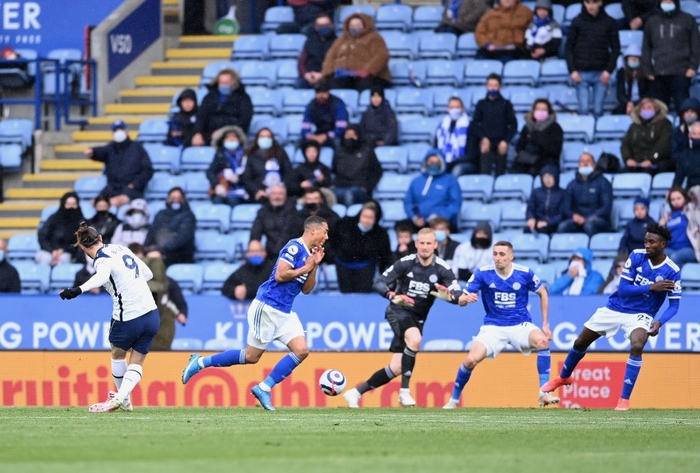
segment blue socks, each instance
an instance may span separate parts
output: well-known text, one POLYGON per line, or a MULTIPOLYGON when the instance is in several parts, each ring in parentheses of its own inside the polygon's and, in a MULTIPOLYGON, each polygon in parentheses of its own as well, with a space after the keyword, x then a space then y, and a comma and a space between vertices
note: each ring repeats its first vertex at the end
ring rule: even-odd
POLYGON ((219 367, 225 367, 240 364, 246 364, 245 354, 245 350, 230 350, 208 357, 202 357, 202 364, 205 368, 210 366, 219 367))
POLYGON ((259 386, 264 390, 269 392, 271 388, 282 381, 293 372, 292 371, 302 362, 294 353, 289 353, 280 360, 275 366, 270 374, 259 386))
POLYGON ((459 400, 461 396, 463 390, 469 380, 473 370, 472 369, 468 369, 462 364, 459 369, 456 377, 451 398, 451 399, 455 400, 459 400))
POLYGON ((584 351, 578 351, 573 347, 568 354, 561 371, 560 377, 563 379, 570 377, 573 371, 582 358, 585 356, 586 352, 584 351))
POLYGON ((640 357, 630 356, 627 362, 622 391, 621 398, 629 400, 633 389, 642 366, 642 358, 640 357))
POLYGON ((551 364, 551 354, 549 349, 545 349, 547 350, 542 350, 537 353, 537 369, 539 377, 539 383, 540 387, 549 381, 551 364))

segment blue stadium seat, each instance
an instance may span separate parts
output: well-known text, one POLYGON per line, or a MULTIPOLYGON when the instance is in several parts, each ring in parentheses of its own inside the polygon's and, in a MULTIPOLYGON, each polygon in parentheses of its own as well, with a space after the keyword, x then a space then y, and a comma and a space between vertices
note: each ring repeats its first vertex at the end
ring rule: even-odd
MULTIPOLYGON (((47 59, 58 60, 61 65, 68 64, 68 61, 78 61, 83 60, 83 54, 81 49, 63 48, 65 49, 56 49, 49 51, 46 57, 47 59)), ((43 84, 42 91, 44 95, 52 95, 56 93, 56 62, 47 63, 42 64, 43 84)), ((69 82, 79 81, 82 73, 82 66, 78 63, 72 62, 69 68, 71 71, 69 82)), ((59 76, 58 85, 58 91, 64 92, 65 83, 62 76, 59 76)))
POLYGON ((405 174, 387 173, 389 172, 383 174, 373 194, 373 198, 380 200, 389 200, 394 199, 402 201, 409 187, 411 182, 416 176, 415 174, 405 174))
POLYGON ((181 151, 179 147, 168 146, 157 143, 145 143, 144 148, 149 156, 155 171, 162 171, 174 174, 178 173, 180 169, 180 159, 181 151))
POLYGON ((526 224, 526 217, 527 203, 516 201, 504 201, 499 203, 501 210, 501 229, 513 228, 522 230, 526 224))
POLYGON ((580 115, 560 114, 557 117, 557 121, 562 128, 564 133, 564 140, 583 140, 589 143, 593 142, 595 131, 595 118, 589 115, 579 116, 580 115))
POLYGON ((563 21, 560 26, 569 26, 575 17, 579 15, 581 11, 582 7, 582 3, 575 3, 567 6, 564 17, 563 21))
POLYGON ((182 290, 184 295, 199 293, 202 287, 203 277, 203 267, 198 264, 173 264, 167 268, 166 275, 176 280, 179 284, 182 290))
POLYGON ((433 30, 442 23, 443 6, 426 5, 419 6, 414 10, 412 26, 414 30, 433 30))
POLYGON ((681 274, 684 293, 695 294, 700 294, 700 263, 686 263, 681 269, 681 274))
POLYGON ((435 33, 421 36, 419 40, 418 51, 418 57, 422 59, 437 58, 443 58, 448 60, 452 59, 456 51, 457 37, 451 33, 435 33))
POLYGON ((398 31, 382 31, 381 34, 385 42, 391 58, 404 58, 410 60, 417 57, 418 49, 418 36, 409 33, 398 31))
MULTIPOLYGON (((326 165, 330 168, 331 167, 334 155, 334 149, 327 147, 321 147, 321 155, 319 159, 320 162, 326 165)), ((296 149, 293 155, 292 162, 295 164, 300 164, 305 162, 302 149, 296 149)))
MULTIPOLYGON (((593 252, 596 259, 607 257, 612 258, 617 255, 619 246, 623 233, 621 232, 614 233, 610 232, 611 233, 599 233, 592 236, 589 242, 589 249, 593 252)), ((601 274, 607 274, 606 272, 601 274)))
POLYGON ((602 152, 609 153, 615 155, 619 159, 621 155, 621 144, 622 140, 608 140, 606 141, 599 142, 602 152))
POLYGON ((672 186, 673 180, 675 176, 675 172, 663 172, 655 175, 652 182, 649 194, 649 198, 651 199, 660 197, 663 198, 672 186))
POLYGON ((541 262, 541 263, 546 261, 548 255, 549 241, 549 236, 544 234, 531 234, 519 233, 512 236, 510 241, 514 248, 514 252, 518 255, 518 258, 534 258, 541 262))
POLYGON ((413 63, 405 59, 391 59, 389 62, 389 67, 393 86, 406 86, 410 85, 421 86, 426 77, 425 63, 421 62, 417 62, 413 63))
POLYGON ((139 126, 139 132, 137 140, 143 143, 162 143, 167 140, 169 128, 168 120, 162 119, 145 119, 139 126))
POLYGON ((21 144, 0 144, 0 166, 4 172, 17 172, 22 170, 22 155, 23 153, 21 144))
POLYGON ((632 123, 632 119, 627 115, 603 115, 596 120, 595 138, 597 141, 610 139, 617 140, 623 139, 628 129, 632 123))
POLYGON ((201 340, 196 338, 174 338, 171 344, 171 350, 176 351, 197 351, 202 350, 203 344, 201 340))
POLYGON ((331 94, 341 99, 344 103, 348 112, 348 116, 353 116, 357 114, 359 98, 359 91, 352 89, 332 89, 331 94))
POLYGON ((342 27, 345 20, 351 15, 355 13, 362 13, 367 15, 374 19, 376 15, 377 11, 373 6, 367 5, 349 5, 341 7, 339 10, 336 10, 338 18, 335 23, 342 31, 342 27))
POLYGON ((233 208, 231 215, 230 230, 250 230, 259 210, 262 206, 259 204, 239 204, 233 208))
POLYGON ((232 263, 213 262, 206 265, 203 275, 202 294, 216 294, 220 295, 224 283, 228 277, 240 267, 240 264, 232 263))
POLYGON ((635 218, 633 210, 634 204, 634 199, 630 198, 624 199, 615 198, 613 202, 611 221, 613 229, 622 231, 629 221, 635 218))
POLYGON ((277 116, 283 115, 283 96, 295 94, 297 92, 287 91, 283 94, 281 90, 270 89, 266 87, 247 87, 246 90, 250 97, 254 107, 255 113, 267 114, 277 116))
POLYGON ((436 59, 427 61, 426 69, 427 73, 426 78, 426 85, 431 86, 450 85, 458 88, 462 83, 464 67, 463 63, 457 60, 448 61, 436 59))
MULTIPOLYGON (((358 113, 363 113, 370 105, 370 99, 371 89, 366 89, 361 92, 359 96, 358 107, 358 113)), ((384 100, 392 106, 392 109, 395 105, 396 99, 396 89, 384 89, 384 100)))
POLYGON ((288 59, 277 60, 277 70, 276 83, 278 87, 289 86, 294 86, 296 83, 299 76, 297 65, 297 61, 288 59))
POLYGON ((23 260, 33 261, 36 254, 40 249, 37 234, 18 234, 10 237, 7 244, 7 252, 6 259, 11 262, 23 260))
POLYGON ((504 85, 528 85, 533 87, 538 83, 540 72, 540 62, 535 60, 513 60, 506 63, 503 69, 503 74, 502 79, 504 85))
POLYGON ((432 112, 432 107, 433 99, 432 90, 428 89, 422 89, 410 87, 404 87, 396 89, 396 99, 394 109, 396 113, 420 113, 426 115, 430 115, 432 112))
POLYGON ((337 291, 339 287, 338 284, 337 267, 333 264, 329 264, 323 263, 319 268, 318 272, 319 278, 319 284, 316 285, 321 285, 325 291, 337 291))
POLYGON ((496 200, 517 199, 527 203, 533 186, 533 177, 528 174, 505 174, 497 177, 494 183, 494 188, 492 198, 496 200))
MULTIPOLYGON (((175 187, 186 188, 185 184, 185 180, 183 176, 177 176, 166 173, 162 173, 155 173, 149 182, 146 189, 145 196, 146 200, 165 200, 170 190, 175 187)), ((156 215, 152 208, 151 210, 152 215, 156 215)))
POLYGON ((460 36, 457 43, 455 55, 456 58, 474 58, 479 50, 479 47, 476 41, 474 33, 465 33, 460 36))
MULTIPOLYGON (((471 97, 469 92, 465 89, 460 89, 450 86, 434 86, 431 87, 433 94, 433 102, 432 107, 434 114, 439 115, 443 114, 447 109, 448 102, 451 97, 456 96, 460 97, 463 101, 471 102, 471 97)), ((464 108, 468 108, 467 103, 464 108)))
POLYGON ((262 61, 251 61, 243 64, 238 72, 240 76, 241 82, 247 86, 260 86, 274 88, 276 85, 277 69, 277 63, 273 61, 264 62, 262 61))
POLYGON ((395 4, 384 4, 379 7, 376 13, 375 26, 377 30, 400 30, 404 32, 410 31, 412 28, 412 22, 413 10, 409 5, 395 4))
POLYGON ((346 208, 346 216, 349 217, 354 217, 358 215, 362 208, 362 204, 354 204, 346 208))
POLYGON ((631 44, 636 44, 642 47, 643 37, 643 30, 619 30, 619 36, 621 51, 624 52, 627 47, 631 44))
POLYGON ((51 271, 51 278, 48 290, 51 291, 59 291, 65 288, 74 287, 75 275, 83 268, 83 264, 76 263, 74 264, 62 264, 53 267, 51 271))
POLYGON ((231 57, 232 60, 243 60, 247 59, 264 60, 268 58, 270 46, 270 36, 266 35, 241 35, 233 42, 233 49, 231 57))
POLYGON ((249 138, 252 139, 257 133, 261 129, 266 127, 270 129, 272 132, 276 141, 282 145, 285 145, 288 141, 289 127, 289 123, 285 117, 274 117, 266 115, 259 115, 254 116, 249 130, 249 138))
POLYGON ((464 83, 467 85, 480 85, 482 88, 485 83, 488 76, 493 73, 502 74, 503 65, 500 61, 487 59, 479 60, 468 60, 465 67, 465 76, 464 83))
POLYGON ((388 229, 393 229, 396 222, 407 219, 408 218, 405 212, 402 200, 382 200, 380 203, 382 210, 382 219, 380 223, 382 226, 388 229))
POLYGON ((250 241, 250 230, 240 229, 229 232, 231 236, 232 235, 234 243, 234 262, 244 260, 246 256, 248 245, 250 241))
POLYGON ((550 239, 548 257, 549 260, 562 259, 569 259, 577 248, 587 248, 589 244, 589 238, 587 234, 583 233, 554 233, 550 239))
POLYGON ((411 143, 410 146, 407 146, 408 150, 408 172, 420 171, 423 167, 425 155, 432 146, 426 143, 411 143))
POLYGON ((558 117, 562 116, 566 112, 577 112, 578 108, 578 100, 575 88, 560 84, 554 84, 547 87, 549 94, 550 101, 558 113, 558 117))
POLYGON ((605 10, 608 15, 617 20, 622 20, 625 18, 624 13, 622 9, 621 3, 612 3, 605 6, 605 10))
POLYGON ((567 84, 570 77, 565 59, 551 58, 544 61, 541 66, 539 81, 539 85, 550 84, 567 84))
POLYGON ((554 20, 558 22, 561 26, 562 25, 565 17, 565 12, 566 8, 562 5, 556 4, 552 4, 553 11, 552 15, 554 20))
POLYGON ((272 33, 281 25, 285 23, 294 23, 294 14, 292 6, 274 6, 266 9, 264 19, 260 29, 262 33, 272 33))
MULTIPOLYGON (((8 67, 0 70, 0 86, 7 88, 23 88, 31 86, 36 76, 36 62, 22 63, 26 66, 26 70, 20 67, 8 67)), ((38 51, 31 49, 18 48, 14 50, 20 58, 27 60, 35 60, 38 56, 38 51)), ((10 66, 10 64, 5 65, 10 66)))
POLYGON ((645 173, 620 173, 615 175, 612 184, 613 194, 615 198, 622 198, 644 196, 644 197, 648 196, 652 182, 652 175, 645 173))
POLYGON ((582 153, 587 152, 591 154, 597 160, 602 152, 602 148, 600 144, 597 143, 593 144, 588 144, 580 142, 565 142, 562 151, 563 156, 562 163, 562 170, 565 171, 578 169, 578 161, 582 153))
POLYGON ((58 205, 50 205, 44 207, 41 212, 40 221, 38 227, 39 229, 47 219, 58 210, 58 205))
POLYGON ((21 294, 36 294, 45 293, 49 288, 51 267, 47 265, 40 265, 30 261, 17 261, 12 264, 18 272, 21 282, 21 294))
POLYGON ((236 243, 233 235, 226 234, 222 234, 217 231, 207 230, 197 230, 195 233, 195 261, 200 262, 210 260, 217 260, 227 262, 233 262, 236 250, 235 245, 236 243))
POLYGON ((315 98, 315 91, 312 89, 298 89, 290 93, 283 94, 283 110, 285 114, 303 114, 307 105, 315 98))
POLYGON ((287 137, 288 143, 292 144, 296 142, 301 139, 301 128, 303 120, 303 115, 299 114, 292 115, 285 115, 285 118, 289 126, 289 132, 287 137))
POLYGON ((461 232, 468 229, 472 229, 480 222, 485 221, 489 221, 494 231, 499 229, 501 217, 501 207, 497 204, 479 204, 474 202, 466 201, 462 203, 459 218, 459 228, 461 232))
POLYGON ((534 88, 526 86, 516 86, 502 89, 508 94, 508 100, 511 102, 516 113, 524 113, 530 111, 535 100, 539 98, 548 98, 548 94, 546 88, 534 88))
POLYGON ((420 141, 431 143, 435 135, 435 131, 437 127, 442 119, 442 117, 428 117, 424 118, 419 118, 408 120, 399 124, 399 143, 406 143, 420 141))
POLYGON ((228 205, 222 204, 213 204, 209 202, 195 202, 190 204, 191 209, 195 215, 197 224, 197 229, 215 229, 219 232, 224 233, 228 231, 230 225, 231 209, 228 205))
POLYGON ((204 200, 209 201, 210 197, 209 194, 210 184, 206 176, 203 172, 189 172, 182 175, 185 177, 186 194, 189 201, 200 201, 204 200))
POLYGON ((181 156, 181 171, 206 171, 213 160, 216 153, 216 148, 208 146, 196 146, 194 147, 189 147, 184 149, 181 156))
POLYGON ((403 173, 407 172, 408 166, 408 151, 405 147, 395 146, 377 146, 374 151, 384 171, 403 173))
POLYGON ((33 138, 34 126, 30 120, 26 119, 19 119, 5 118, 0 123, 0 144, 20 144, 23 153, 27 148, 31 146, 33 138))
POLYGON ((301 52, 306 41, 306 36, 302 34, 280 34, 271 37, 269 52, 269 57, 272 59, 297 59, 301 52))
POLYGON ((680 2, 681 10, 694 16, 696 22, 700 22, 700 5, 697 0, 683 0, 680 2))
MULTIPOLYGON (((209 84, 218 74, 221 70, 226 69, 232 69, 238 71, 240 66, 244 62, 242 61, 235 62, 229 61, 218 61, 210 63, 203 68, 202 74, 200 78, 200 85, 209 84)), ((179 92, 177 95, 179 96, 179 92)))
POLYGON ((81 199, 92 199, 98 196, 101 191, 106 187, 107 181, 105 176, 87 176, 76 179, 74 186, 74 190, 81 199))
POLYGON ((494 181, 494 177, 490 175, 473 174, 471 175, 463 175, 458 177, 458 182, 461 189, 463 199, 478 199, 485 203, 490 202, 493 193, 494 181))
MULTIPOLYGON (((557 278, 557 272, 555 266, 551 264, 538 264, 534 265, 525 265, 531 268, 540 280, 545 287, 551 286, 557 278)), ((523 264, 519 263, 519 259, 516 259, 516 263, 523 264)))

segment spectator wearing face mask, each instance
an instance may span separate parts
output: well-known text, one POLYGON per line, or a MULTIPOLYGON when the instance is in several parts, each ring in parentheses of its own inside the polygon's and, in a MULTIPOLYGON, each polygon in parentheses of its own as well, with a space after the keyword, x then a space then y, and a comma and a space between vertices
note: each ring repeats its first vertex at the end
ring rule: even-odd
POLYGON ((7 250, 7 241, 0 237, 0 293, 19 293, 21 290, 21 281, 18 272, 14 266, 8 262, 6 258, 7 250))
POLYGON ((135 243, 143 244, 150 228, 149 222, 150 214, 147 203, 144 199, 136 199, 129 204, 129 207, 125 214, 125 221, 119 224, 116 228, 114 234, 111 239, 111 244, 117 244, 128 247, 130 244, 135 243))
POLYGON ((144 245, 158 251, 168 266, 179 263, 194 263, 195 239, 196 218, 186 200, 184 191, 178 187, 174 187, 169 191, 165 208, 156 214, 153 224, 149 230, 144 245))
POLYGON ((315 20, 313 31, 309 33, 298 60, 298 67, 299 77, 296 83, 296 88, 309 88, 313 86, 323 78, 321 71, 323 63, 327 53, 337 38, 335 33, 332 19, 327 13, 323 12, 318 14, 315 20))
POLYGON ((109 245, 117 227, 118 227, 121 222, 110 210, 109 200, 104 195, 100 195, 95 198, 93 205, 96 212, 92 218, 87 220, 88 225, 95 228, 102 237, 104 243, 109 245))
POLYGON ((257 240, 249 241, 245 263, 241 266, 228 277, 224 283, 221 291, 224 296, 232 300, 247 301, 254 299, 259 287, 269 278, 275 264, 274 259, 267 258, 267 254, 261 242, 257 240))
POLYGON ((333 205, 337 202, 334 195, 328 188, 332 182, 331 171, 329 167, 319 161, 321 150, 319 144, 313 141, 307 141, 301 148, 302 153, 305 161, 293 168, 289 177, 286 181, 288 195, 296 197, 302 197, 305 191, 312 188, 320 188, 324 196, 329 205, 333 205), (332 197, 332 203, 328 200, 332 197))
POLYGON ((125 121, 117 120, 112 125, 113 141, 103 147, 87 148, 84 152, 85 156, 91 159, 105 164, 104 173, 107 179, 107 185, 100 193, 109 199, 110 205, 118 208, 134 199, 142 198, 146 187, 154 172, 150 158, 140 142, 131 140, 127 134, 125 121))
POLYGON ((267 198, 267 194, 271 186, 284 182, 292 174, 292 168, 290 160, 283 147, 277 142, 271 129, 263 127, 258 132, 246 154, 247 158, 244 173, 241 178, 248 194, 254 202, 260 202, 267 198))
POLYGON ((247 161, 244 151, 246 140, 243 130, 236 126, 229 126, 217 130, 212 136, 212 143, 216 148, 216 153, 206 172, 206 176, 210 184, 209 193, 214 204, 224 203, 232 207, 249 200, 249 195, 242 181, 242 176, 245 170, 247 161))
POLYGON ((165 144, 172 146, 186 148, 191 146, 193 137, 195 133, 195 126, 198 108, 196 94, 194 90, 188 88, 181 93, 177 100, 177 104, 179 111, 174 114, 169 122, 168 138, 165 144))
POLYGON ((382 176, 383 171, 371 144, 365 143, 357 125, 350 125, 344 132, 341 144, 334 153, 331 169, 335 177, 331 189, 335 195, 338 203, 348 206, 365 202, 370 199, 375 188, 382 176))
POLYGON ((592 268, 593 252, 586 248, 577 248, 571 257, 569 265, 566 271, 556 279, 549 289, 549 293, 553 295, 567 295, 572 296, 596 294, 598 290, 605 280, 600 273, 592 268))
POLYGON ((435 217, 442 217, 455 226, 461 205, 461 190, 457 178, 445 172, 445 165, 442 153, 436 149, 430 149, 425 155, 422 173, 412 180, 404 198, 404 209, 408 218, 419 228, 427 226, 428 222, 435 217))
POLYGON ((492 245, 493 241, 493 231, 489 222, 485 221, 477 224, 475 228, 470 241, 462 243, 456 248, 451 266, 457 278, 462 281, 468 281, 476 270, 481 267, 489 264, 493 264, 492 245))
POLYGON ((624 55, 624 65, 616 72, 617 92, 618 105, 612 114, 625 114, 629 115, 642 98, 648 95, 648 90, 649 82, 640 65, 641 47, 635 43, 631 43, 625 50, 624 55))
POLYGON ((673 187, 683 187, 688 190, 695 186, 700 185, 700 122, 694 122, 690 127, 688 140, 689 142, 689 147, 680 152, 676 165, 676 170, 673 182, 673 187))
POLYGON ((74 192, 68 192, 62 196, 58 210, 48 218, 38 232, 40 250, 35 257, 35 261, 40 264, 44 264, 53 266, 75 262, 82 261, 82 254, 77 247, 73 246, 75 242, 75 233, 84 217, 80 208, 78 195, 74 192))
POLYGON ((440 150, 445 158, 446 170, 456 177, 465 174, 473 174, 477 169, 474 159, 473 153, 470 153, 469 119, 462 101, 458 96, 452 96, 448 101, 447 115, 443 119, 436 129, 435 138, 436 148, 440 150))
POLYGON ((430 228, 434 231, 438 245, 436 252, 437 255, 451 266, 454 256, 456 250, 460 243, 450 238, 450 222, 442 217, 438 216, 431 219, 429 223, 430 228))
POLYGON ((674 165, 671 155, 671 143, 672 125, 667 116, 668 107, 658 99, 644 98, 633 110, 630 115, 633 121, 622 140, 621 149, 622 160, 625 166, 624 172, 643 172, 654 174, 661 172, 673 171, 674 165))
POLYGON ((633 206, 634 218, 625 226, 623 235, 619 243, 618 253, 624 254, 628 254, 637 249, 643 249, 647 226, 656 222, 648 215, 650 202, 648 198, 643 197, 639 197, 634 200, 633 206))
POLYGON ((677 161, 682 151, 689 148, 689 134, 690 126, 697 121, 700 116, 700 100, 694 97, 690 97, 683 101, 680 108, 679 118, 680 124, 672 129, 671 154, 673 160, 677 161))

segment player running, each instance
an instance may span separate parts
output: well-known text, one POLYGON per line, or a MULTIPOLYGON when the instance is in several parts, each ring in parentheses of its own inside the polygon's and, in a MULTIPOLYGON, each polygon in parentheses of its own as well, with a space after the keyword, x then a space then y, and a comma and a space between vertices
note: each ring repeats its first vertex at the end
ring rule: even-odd
POLYGON ((191 377, 203 369, 211 366, 222 367, 240 364, 254 364, 258 362, 272 340, 279 340, 292 351, 280 360, 266 379, 252 388, 251 392, 266 410, 275 410, 272 404, 270 392, 274 386, 282 381, 308 356, 309 352, 302 325, 297 314, 291 310, 295 297, 301 292, 308 295, 315 287, 317 268, 324 256, 324 250, 322 246, 328 238, 328 226, 325 219, 315 216, 305 219, 303 235, 299 238, 290 240, 282 249, 269 279, 259 287, 258 291, 248 310, 248 318, 249 328, 246 348, 242 350, 229 350, 213 356, 203 357, 196 353, 191 355, 182 375, 182 381, 185 385, 191 377))
MULTIPOLYGON (((481 267, 469 279, 465 293, 461 295, 458 302, 461 306, 478 301, 477 292, 481 291, 486 316, 463 365, 458 370, 451 398, 443 408, 452 409, 457 407, 462 392, 470 378, 475 367, 486 358, 494 359, 508 344, 527 356, 533 349, 538 351, 537 364, 540 386, 544 385, 549 379, 551 360, 549 345, 551 334, 548 322, 548 293, 532 270, 524 266, 513 263, 514 256, 512 244, 504 240, 494 243, 493 251, 494 264, 481 267), (527 307, 529 299, 529 290, 539 295, 542 315, 542 330, 533 324, 527 307)), ((540 390, 538 402, 541 407, 558 403, 559 399, 540 390)))
POLYGON ((386 310, 385 316, 395 334, 389 349, 393 354, 389 365, 377 371, 368 380, 343 394, 350 408, 358 408, 361 395, 388 383, 401 372, 402 380, 398 403, 406 407, 415 406, 415 402, 410 393, 409 386, 416 355, 420 347, 424 323, 436 297, 455 303, 460 294, 459 285, 452 271, 445 261, 434 254, 438 244, 434 231, 429 228, 419 230, 416 245, 417 253, 406 256, 385 271, 374 284, 374 290, 391 301, 386 310))
POLYGON ((588 347, 601 336, 613 337, 621 327, 630 341, 630 354, 627 363, 621 396, 615 410, 626 412, 629 408, 629 400, 641 368, 643 349, 649 337, 658 335, 660 328, 678 312, 681 294, 681 274, 679 268, 664 252, 667 243, 672 237, 668 229, 657 224, 648 224, 644 242, 645 248, 634 250, 625 263, 618 288, 609 298, 606 306, 598 309, 585 324, 568 355, 559 376, 541 387, 544 392, 551 392, 560 387, 572 384, 571 374, 579 362, 585 355, 588 347), (658 320, 653 320, 667 296, 669 300, 669 306, 658 320))
POLYGON ((105 245, 96 229, 82 222, 75 234, 77 239, 76 244, 92 259, 96 273, 81 286, 64 289, 60 294, 61 299, 70 300, 85 292, 104 286, 113 299, 113 310, 109 336, 111 348, 111 369, 117 392, 110 392, 107 400, 93 405, 89 408, 89 412, 109 412, 119 409, 129 411, 133 410, 130 398, 130 394, 143 376, 143 365, 160 324, 160 317, 152 294, 146 282, 154 277, 150 269, 126 247, 119 245, 105 245), (131 350, 128 367, 126 360, 126 353, 131 350))

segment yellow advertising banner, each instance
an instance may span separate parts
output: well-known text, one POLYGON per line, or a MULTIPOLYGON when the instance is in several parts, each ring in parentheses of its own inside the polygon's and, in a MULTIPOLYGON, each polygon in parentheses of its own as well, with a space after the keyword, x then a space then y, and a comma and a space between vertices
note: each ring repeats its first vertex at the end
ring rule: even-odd
MULTIPOLYGON (((114 389, 110 368, 109 352, 0 351, 0 399, 3 406, 86 406, 106 399, 109 391, 114 389)), ((256 402, 250 393, 252 387, 266 377, 283 353, 267 352, 258 364, 225 368, 209 368, 194 376, 186 386, 181 383, 181 372, 190 355, 183 352, 154 352, 147 357, 143 378, 131 397, 135 406, 210 407, 253 406, 256 402)), ((289 377, 273 390, 273 404, 277 407, 338 407, 346 405, 342 397, 328 397, 318 389, 318 379, 323 371, 333 367, 346 375, 349 388, 367 379, 372 373, 388 364, 391 354, 372 352, 313 352, 289 377)), ((536 357, 504 352, 495 360, 486 360, 476 368, 461 400, 462 407, 537 407, 538 385, 536 357)), ((632 408, 700 408, 700 354, 646 354, 631 402, 632 408)), ((562 407, 613 408, 621 392, 627 358, 625 353, 589 353, 574 373, 575 383, 560 392, 562 407)), ((419 353, 411 384, 411 391, 419 407, 441 407, 449 398, 457 369, 465 357, 464 353, 431 353, 419 353)), ((396 381, 364 395, 361 402, 363 407, 396 407, 400 382, 396 381)), ((558 373, 566 354, 558 353, 552 355, 552 377, 558 373)))

